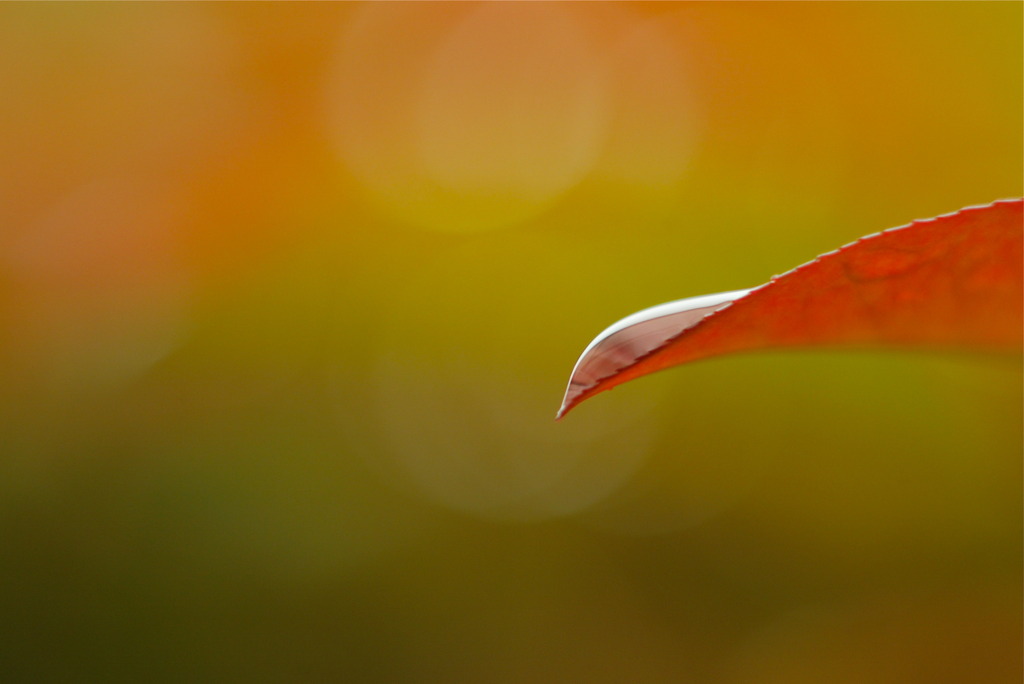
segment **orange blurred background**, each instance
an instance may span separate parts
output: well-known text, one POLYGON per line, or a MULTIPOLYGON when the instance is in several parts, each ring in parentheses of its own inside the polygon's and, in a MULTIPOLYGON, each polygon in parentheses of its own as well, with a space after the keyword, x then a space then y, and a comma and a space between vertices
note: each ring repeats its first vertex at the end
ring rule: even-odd
POLYGON ((864 234, 1023 192, 1021 3, 188 4, 4 4, 0 9, 0 489, 0 672, 4 681, 710 682, 1019 682, 1022 674, 1021 360, 903 353, 771 353, 724 358, 656 375, 594 399, 558 425, 552 420, 574 359, 595 333, 627 313, 671 299, 752 286, 864 234))

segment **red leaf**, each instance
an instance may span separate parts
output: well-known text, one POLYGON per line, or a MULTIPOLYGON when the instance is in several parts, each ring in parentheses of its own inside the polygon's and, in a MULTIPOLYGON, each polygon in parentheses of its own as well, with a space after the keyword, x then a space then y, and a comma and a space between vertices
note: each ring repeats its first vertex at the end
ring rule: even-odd
POLYGON ((1022 343, 1024 297, 1022 293, 1022 199, 1013 199, 963 210, 869 235, 777 277, 755 289, 687 299, 643 310, 609 327, 586 348, 573 370, 558 418, 589 397, 640 376, 710 356, 757 349, 827 345, 853 347, 895 346, 950 349, 1019 350, 1022 343))

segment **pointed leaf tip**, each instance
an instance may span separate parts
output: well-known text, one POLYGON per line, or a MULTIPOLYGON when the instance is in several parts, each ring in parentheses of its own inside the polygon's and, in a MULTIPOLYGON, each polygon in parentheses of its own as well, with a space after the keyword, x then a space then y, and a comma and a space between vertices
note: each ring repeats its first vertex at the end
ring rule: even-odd
POLYGON ((610 326, 588 345, 574 367, 556 421, 587 398, 629 380, 676 365, 711 356, 758 349, 822 345, 891 346, 1020 350, 1024 325, 1022 285, 1022 211, 1024 200, 1011 198, 916 222, 864 237, 779 276, 757 288, 681 300, 643 310, 610 326))
POLYGON ((655 306, 630 315, 611 325, 597 336, 581 354, 571 374, 556 420, 562 417, 589 394, 590 389, 664 344, 682 332, 696 325, 706 316, 727 306, 735 300, 748 294, 747 290, 736 291, 689 298, 655 306))

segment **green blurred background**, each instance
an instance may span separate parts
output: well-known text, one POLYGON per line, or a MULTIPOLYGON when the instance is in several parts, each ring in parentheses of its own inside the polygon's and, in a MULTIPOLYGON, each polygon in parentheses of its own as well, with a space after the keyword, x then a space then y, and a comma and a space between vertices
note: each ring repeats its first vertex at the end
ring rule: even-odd
POLYGON ((771 4, 7 4, 0 8, 0 671, 2 681, 531 682, 1018 682, 1021 678, 1021 365, 1019 359, 898 353, 768 353, 717 359, 644 379, 590 401, 560 424, 552 421, 574 359, 596 332, 625 314, 670 299, 752 286, 866 233, 1023 192, 1021 3, 771 4))

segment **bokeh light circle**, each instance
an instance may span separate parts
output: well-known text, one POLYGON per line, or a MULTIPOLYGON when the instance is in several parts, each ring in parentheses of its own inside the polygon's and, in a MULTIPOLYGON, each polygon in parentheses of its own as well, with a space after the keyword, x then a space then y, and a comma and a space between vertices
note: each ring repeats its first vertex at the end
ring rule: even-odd
POLYGON ((330 126, 343 160, 382 215, 416 226, 450 232, 472 232, 511 225, 536 216, 584 178, 598 158, 606 134, 609 112, 606 70, 571 6, 503 3, 465 6, 423 6, 404 4, 366 4, 353 20, 345 36, 330 88, 330 126))
MULTIPOLYGON (((558 359, 558 321, 564 316, 559 299, 551 297, 548 284, 564 279, 566 246, 532 237, 452 249, 411 272, 389 306, 375 371, 375 430, 384 440, 378 455, 394 480, 405 482, 420 495, 446 507, 492 519, 533 520, 576 514, 599 502, 628 479, 647 454, 655 431, 649 414, 658 393, 609 395, 608 400, 560 424, 553 421, 565 376, 558 359), (517 273, 525 259, 532 259, 529 279, 517 273)), ((575 258, 583 262, 594 254, 579 254, 575 258)), ((575 346, 562 351, 568 356, 577 351, 575 346)))
POLYGON ((186 323, 192 288, 173 227, 182 210, 160 184, 134 178, 106 177, 81 185, 41 214, 29 228, 6 242, 0 252, 0 264, 14 285, 15 349, 26 365, 49 381, 64 385, 103 385, 131 378, 171 351, 182 336, 186 323))

